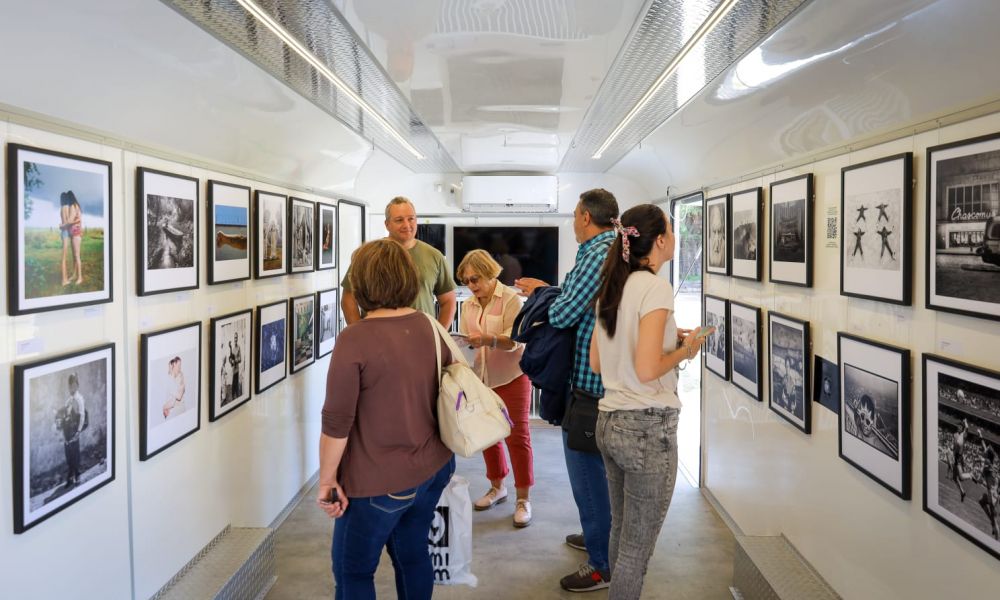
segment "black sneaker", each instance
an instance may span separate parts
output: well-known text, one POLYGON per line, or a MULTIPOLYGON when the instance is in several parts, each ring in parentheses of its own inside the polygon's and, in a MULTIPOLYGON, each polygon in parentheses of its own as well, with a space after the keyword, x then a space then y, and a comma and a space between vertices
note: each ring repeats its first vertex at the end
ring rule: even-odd
POLYGON ((593 567, 588 563, 583 563, 577 571, 566 576, 561 579, 560 584, 563 589, 572 592, 588 592, 608 588, 610 585, 610 574, 606 574, 593 567))
POLYGON ((584 536, 581 532, 581 534, 573 534, 567 535, 565 539, 565 543, 572 548, 582 551, 586 552, 585 540, 584 536))

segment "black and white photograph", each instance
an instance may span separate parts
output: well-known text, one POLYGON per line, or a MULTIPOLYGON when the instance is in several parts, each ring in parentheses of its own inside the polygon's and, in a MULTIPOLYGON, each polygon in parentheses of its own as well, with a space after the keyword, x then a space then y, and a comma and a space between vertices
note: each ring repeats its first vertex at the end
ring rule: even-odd
POLYGON ((731 244, 732 248, 731 273, 732 277, 761 281, 761 264, 759 251, 762 241, 762 187, 757 187, 732 194, 730 199, 732 228, 731 244))
POLYGON ((926 304, 927 308, 1000 321, 1000 133, 990 135, 932 147, 927 150, 927 195, 926 304))
POLYGON ((138 167, 136 177, 138 206, 136 213, 137 273, 138 295, 142 296, 172 291, 196 289, 199 284, 198 243, 199 179, 138 167))
POLYGON ((923 354, 924 422, 923 458, 924 468, 924 510, 946 525, 1000 560, 1000 424, 1000 373, 934 355, 923 354))
POLYGON ((113 297, 111 162, 15 144, 8 144, 7 187, 8 311, 11 315, 32 313, 111 302, 113 297))
POLYGON ((288 300, 282 300, 277 302, 257 307, 255 332, 257 343, 255 347, 256 383, 256 393, 260 394, 286 378, 287 372, 287 324, 288 300))
POLYGON ((731 357, 731 382, 758 401, 762 401, 762 362, 760 353, 762 343, 761 308, 734 301, 729 301, 729 349, 731 357))
POLYGON ((337 206, 316 202, 316 222, 315 231, 318 238, 315 245, 316 249, 316 270, 325 270, 335 268, 337 253, 336 245, 337 219, 337 206))
POLYGON ((316 354, 318 358, 325 356, 333 350, 338 332, 338 326, 339 322, 338 315, 340 309, 339 294, 339 288, 334 288, 327 290, 322 290, 316 293, 316 302, 317 306, 315 339, 317 346, 316 354))
POLYGON ((770 187, 770 278, 772 282, 808 287, 812 286, 812 237, 813 177, 811 173, 772 183, 770 187))
POLYGON ((288 241, 287 208, 288 201, 287 196, 256 190, 255 195, 253 240, 255 249, 254 264, 254 275, 256 279, 285 275, 287 271, 287 251, 288 241))
POLYGON ((290 260, 290 272, 296 273, 313 271, 316 251, 314 246, 315 240, 314 230, 315 226, 315 202, 292 197, 289 200, 289 208, 288 221, 290 229, 290 244, 289 248, 290 260))
POLYGON ((815 355, 813 373, 813 400, 834 413, 839 415, 840 403, 840 383, 839 366, 836 362, 830 361, 818 355, 815 355))
POLYGON ((912 189, 912 153, 906 153, 843 168, 841 172, 841 278, 841 294, 903 305, 911 305, 912 189))
POLYGON ((316 357, 315 324, 316 310, 316 294, 309 294, 303 296, 291 298, 289 305, 291 332, 291 342, 289 346, 291 372, 296 373, 313 363, 316 357))
POLYGON ((770 360, 769 405, 772 410, 787 421, 807 434, 811 434, 811 412, 809 371, 810 363, 810 326, 808 322, 775 312, 768 312, 768 339, 770 360))
POLYGON ((705 199, 705 213, 707 217, 707 234, 705 238, 706 272, 714 274, 729 275, 730 240, 729 235, 729 195, 723 195, 705 199))
POLYGON ((201 322, 195 322, 177 327, 140 335, 140 387, 139 414, 140 460, 147 460, 199 430, 201 410, 201 322))
POLYGON ((729 379, 729 359, 727 337, 729 314, 729 303, 727 299, 705 294, 704 315, 703 328, 715 327, 715 331, 706 338, 703 349, 706 368, 724 379, 729 379))
POLYGON ((252 311, 248 309, 210 319, 210 361, 209 386, 212 396, 209 406, 209 420, 215 421, 248 401, 252 397, 251 389, 252 311))
POLYGON ((115 353, 113 343, 14 367, 13 424, 14 533, 22 533, 115 479, 115 394, 115 353))
POLYGON ((908 500, 911 494, 910 399, 910 351, 841 332, 838 335, 838 361, 840 368, 839 455, 846 461, 901 498, 908 500))
POLYGON ((207 185, 207 211, 208 219, 206 248, 209 256, 207 261, 208 281, 209 285, 248 280, 250 276, 250 187, 210 180, 207 185))

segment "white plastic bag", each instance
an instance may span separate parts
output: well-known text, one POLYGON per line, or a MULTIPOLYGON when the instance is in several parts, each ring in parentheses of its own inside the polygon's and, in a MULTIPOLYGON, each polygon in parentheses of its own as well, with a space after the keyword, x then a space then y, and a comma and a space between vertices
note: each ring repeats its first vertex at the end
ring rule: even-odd
POLYGON ((439 500, 429 534, 428 544, 434 573, 434 584, 448 585, 463 584, 475 587, 478 579, 471 573, 472 553, 472 507, 469 491, 469 481, 463 477, 454 474, 439 500))

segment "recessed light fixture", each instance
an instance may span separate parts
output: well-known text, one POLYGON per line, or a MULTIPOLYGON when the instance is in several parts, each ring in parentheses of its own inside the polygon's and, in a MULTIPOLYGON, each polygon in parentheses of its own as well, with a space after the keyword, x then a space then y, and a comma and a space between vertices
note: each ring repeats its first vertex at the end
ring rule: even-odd
POLYGON ((374 120, 396 141, 415 157, 421 160, 426 158, 411 144, 378 112, 305 47, 301 44, 281 25, 274 20, 252 0, 236 0, 247 12, 279 38, 286 46, 297 54, 332 84, 342 93, 352 100, 362 111, 374 120))
POLYGON ((695 46, 713 30, 735 5, 738 0, 723 0, 695 32, 668 65, 661 75, 612 132, 591 158, 595 160, 600 159, 603 153, 654 96, 672 75, 676 72, 680 65, 695 46))

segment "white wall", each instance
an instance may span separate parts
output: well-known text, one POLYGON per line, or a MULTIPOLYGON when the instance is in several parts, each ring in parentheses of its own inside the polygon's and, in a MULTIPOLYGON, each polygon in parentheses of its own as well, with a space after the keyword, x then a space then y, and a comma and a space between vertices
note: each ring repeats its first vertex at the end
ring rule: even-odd
MULTIPOLYGON (((705 484, 747 535, 785 535, 840 594, 849 599, 913 598, 918 599, 994 597, 1000 586, 1000 563, 922 511, 921 353, 932 352, 1000 371, 1000 323, 925 309, 926 147, 1000 131, 1000 113, 789 170, 708 191, 707 197, 763 185, 767 207, 768 183, 811 171, 815 178, 815 228, 814 286, 810 289, 771 284, 759 283, 707 274, 704 292, 738 300, 811 321, 813 353, 837 361, 837 331, 850 332, 912 350, 913 500, 904 502, 838 457, 837 416, 814 402, 812 435, 802 434, 767 408, 767 376, 761 404, 711 373, 704 371, 705 484), (839 248, 826 248, 824 236, 827 208, 840 206, 840 168, 909 150, 915 155, 913 307, 904 307, 839 296, 839 248)), ((717 164, 710 175, 714 179, 740 176, 717 164)))

